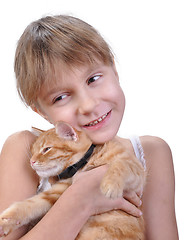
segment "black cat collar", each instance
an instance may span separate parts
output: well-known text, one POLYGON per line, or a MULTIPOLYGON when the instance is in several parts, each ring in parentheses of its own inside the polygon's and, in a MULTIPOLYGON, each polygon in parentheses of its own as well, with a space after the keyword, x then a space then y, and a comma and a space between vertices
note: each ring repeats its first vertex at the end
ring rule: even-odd
POLYGON ((92 144, 88 150, 82 158, 76 163, 70 166, 63 171, 58 175, 59 180, 64 179, 71 178, 76 172, 87 164, 89 159, 91 156, 96 145, 92 144))

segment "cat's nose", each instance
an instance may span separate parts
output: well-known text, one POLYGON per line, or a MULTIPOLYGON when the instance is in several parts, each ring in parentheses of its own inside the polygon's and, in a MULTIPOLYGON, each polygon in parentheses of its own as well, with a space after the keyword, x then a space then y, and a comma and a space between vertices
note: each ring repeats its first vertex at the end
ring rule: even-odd
POLYGON ((31 167, 32 166, 33 166, 35 162, 36 161, 30 160, 31 167))

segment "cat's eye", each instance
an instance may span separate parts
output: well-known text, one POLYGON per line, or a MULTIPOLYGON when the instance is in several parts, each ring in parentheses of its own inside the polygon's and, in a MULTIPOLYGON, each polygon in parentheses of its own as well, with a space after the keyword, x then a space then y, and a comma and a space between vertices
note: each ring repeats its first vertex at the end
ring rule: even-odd
POLYGON ((44 154, 48 152, 51 148, 52 147, 46 147, 42 149, 41 153, 44 154))

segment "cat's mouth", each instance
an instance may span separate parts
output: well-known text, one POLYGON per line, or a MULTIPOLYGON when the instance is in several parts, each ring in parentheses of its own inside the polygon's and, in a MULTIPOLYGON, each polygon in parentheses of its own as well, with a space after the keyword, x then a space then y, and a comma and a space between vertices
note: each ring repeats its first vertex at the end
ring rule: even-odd
POLYGON ((56 166, 51 166, 53 167, 42 168, 44 169, 37 168, 35 167, 34 169, 40 177, 45 177, 56 176, 58 174, 59 170, 60 169, 56 166))
POLYGON ((95 120, 88 123, 89 124, 84 125, 84 127, 90 127, 95 126, 100 123, 104 121, 106 120, 104 119, 106 119, 109 114, 110 116, 111 111, 108 112, 95 120))

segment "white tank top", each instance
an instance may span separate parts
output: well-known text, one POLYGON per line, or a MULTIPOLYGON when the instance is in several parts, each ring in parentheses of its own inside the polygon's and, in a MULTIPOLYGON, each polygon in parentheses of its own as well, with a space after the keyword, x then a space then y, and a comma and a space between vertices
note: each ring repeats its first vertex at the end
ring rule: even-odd
POLYGON ((133 136, 129 138, 132 144, 135 154, 137 158, 142 164, 145 170, 146 170, 146 161, 144 157, 144 151, 139 138, 138 136, 133 136))

